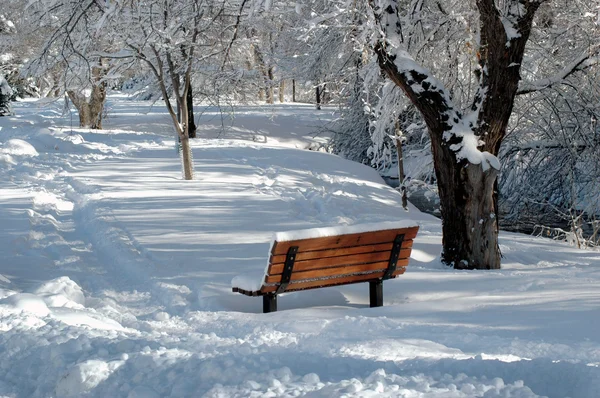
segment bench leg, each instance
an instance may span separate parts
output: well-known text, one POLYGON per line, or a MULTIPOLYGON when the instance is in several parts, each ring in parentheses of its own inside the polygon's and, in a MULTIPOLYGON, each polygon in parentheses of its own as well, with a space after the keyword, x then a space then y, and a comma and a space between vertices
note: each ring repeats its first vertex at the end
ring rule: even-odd
POLYGON ((370 281, 369 284, 370 303, 370 307, 379 307, 383 306, 383 288, 382 290, 383 282, 381 279, 376 281, 370 281))
POLYGON ((263 313, 277 312, 277 295, 273 294, 268 294, 263 296, 263 313))

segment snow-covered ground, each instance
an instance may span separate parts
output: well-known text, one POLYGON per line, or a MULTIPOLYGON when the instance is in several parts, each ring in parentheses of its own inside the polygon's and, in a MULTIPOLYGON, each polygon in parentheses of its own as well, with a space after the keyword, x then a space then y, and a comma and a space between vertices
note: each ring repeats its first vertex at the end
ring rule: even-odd
POLYGON ((182 181, 171 125, 161 105, 112 97, 105 131, 72 130, 70 116, 61 116, 60 105, 31 101, 15 104, 16 117, 0 117, 0 397, 249 397, 253 396, 470 397, 600 397, 600 252, 581 251, 553 241, 515 234, 501 233, 504 270, 483 272, 446 270, 440 263, 441 222, 414 209, 403 212, 398 193, 384 184, 374 170, 325 153, 306 150, 324 140, 311 134, 320 123, 334 116, 307 106, 242 107, 229 116, 205 108, 194 149, 196 181, 182 181), (262 300, 231 293, 231 278, 246 271, 263 270, 273 231, 412 219, 421 225, 407 273, 384 284, 384 307, 368 309, 368 283, 281 295, 277 313, 262 314, 262 300))

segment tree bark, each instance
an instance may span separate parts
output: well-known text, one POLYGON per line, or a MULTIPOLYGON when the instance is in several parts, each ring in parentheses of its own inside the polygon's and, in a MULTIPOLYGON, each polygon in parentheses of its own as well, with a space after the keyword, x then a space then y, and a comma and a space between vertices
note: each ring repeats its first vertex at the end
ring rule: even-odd
POLYGON ((282 79, 279 84, 278 94, 279 96, 279 101, 280 103, 284 103, 285 99, 284 97, 285 87, 285 80, 282 79))
POLYGON ((320 85, 317 85, 315 89, 316 99, 316 108, 317 110, 321 110, 321 96, 320 85))
POLYGON ((497 176, 497 171, 492 168, 484 171, 481 165, 470 164, 466 161, 460 162, 446 163, 441 167, 442 159, 447 155, 437 153, 434 158, 442 218, 443 248, 441 259, 444 263, 457 269, 500 269, 501 260, 498 239, 497 217, 495 207, 493 186, 497 176))
POLYGON ((268 67, 264 57, 260 49, 257 44, 252 44, 252 47, 255 63, 263 77, 263 87, 259 88, 259 100, 262 101, 266 99, 266 103, 273 104, 273 88, 272 83, 273 75, 273 71, 272 67, 268 67))
POLYGON ((408 210, 407 190, 405 183, 405 177, 403 159, 402 136, 400 129, 400 124, 399 120, 396 120, 396 145, 397 153, 398 169, 399 183, 401 191, 402 197, 402 205, 405 210, 408 210))
POLYGON ((274 76, 273 71, 273 67, 268 67, 265 81, 267 97, 267 103, 269 104, 273 104, 274 102, 274 91, 273 82, 274 76))
POLYGON ((193 104, 193 97, 191 83, 187 86, 187 94, 186 99, 187 103, 188 121, 188 138, 196 138, 197 127, 195 123, 195 120, 193 104))
MULTIPOLYGON (((520 69, 526 44, 530 33, 534 14, 540 3, 534 0, 507 0, 506 15, 501 15, 493 0, 476 0, 480 21, 480 46, 478 55, 481 72, 479 88, 470 110, 477 114, 476 124, 466 120, 460 111, 456 109, 442 84, 406 54, 397 50, 403 41, 397 1, 390 1, 390 7, 382 10, 371 0, 371 6, 384 35, 374 47, 380 67, 396 85, 400 87, 422 115, 429 131, 441 206, 443 238, 442 262, 460 269, 500 269, 500 252, 498 244, 498 224, 496 208, 495 187, 498 171, 494 160, 485 155, 497 155, 506 132, 520 78, 520 69), (479 149, 479 164, 462 151, 468 143, 464 141, 467 136, 483 143, 479 149), (518 34, 508 35, 504 24, 510 24, 518 34), (455 130, 457 126, 466 131, 457 134, 455 130)), ((477 148, 466 147, 467 152, 472 154, 477 148)))
POLYGON ((92 93, 89 99, 83 94, 74 92, 73 90, 68 90, 67 94, 79 113, 80 127, 94 129, 102 129, 102 115, 104 108, 105 99, 106 97, 105 88, 101 85, 92 87, 92 93))
POLYGON ((102 66, 94 66, 92 69, 92 89, 89 99, 82 93, 78 93, 72 90, 68 90, 67 94, 79 113, 80 127, 94 129, 102 129, 102 119, 105 101, 106 99, 106 83, 100 80, 103 78, 105 72, 102 66))
POLYGON ((190 143, 188 137, 182 137, 180 142, 181 146, 182 167, 183 171, 184 179, 187 180, 192 180, 194 175, 193 170, 193 164, 192 153, 190 143))
MULTIPOLYGON (((472 164, 468 160, 458 158, 453 146, 462 144, 462 139, 455 136, 448 140, 444 136, 453 129, 447 115, 454 109, 444 92, 435 87, 428 86, 428 76, 419 71, 410 70, 406 73, 400 72, 382 47, 376 47, 380 67, 405 93, 421 112, 429 131, 440 200, 442 220, 442 262, 458 269, 500 269, 500 254, 497 238, 497 218, 494 211, 493 186, 497 173, 492 167, 484 171, 481 164, 472 164), (428 89, 414 90, 416 85, 425 85, 428 89)), ((455 123, 461 121, 456 118, 455 123)))
POLYGON ((292 102, 296 103, 296 83, 295 79, 292 79, 292 102))

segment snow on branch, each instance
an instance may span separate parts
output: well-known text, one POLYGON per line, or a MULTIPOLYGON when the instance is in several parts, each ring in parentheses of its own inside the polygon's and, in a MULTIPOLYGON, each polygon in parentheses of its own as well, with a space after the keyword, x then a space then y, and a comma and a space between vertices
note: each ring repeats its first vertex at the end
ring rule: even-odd
POLYGON ((440 134, 443 141, 450 144, 450 148, 455 154, 457 161, 466 160, 473 164, 481 164, 484 170, 501 168, 497 158, 488 152, 482 152, 479 148, 484 144, 475 133, 480 108, 478 107, 465 118, 454 105, 447 90, 442 82, 435 78, 430 71, 415 61, 409 53, 402 48, 401 22, 398 13, 398 2, 391 0, 379 0, 375 6, 371 1, 375 18, 379 25, 381 37, 374 47, 381 68, 395 84, 401 88, 414 105, 418 108, 427 124, 431 135, 440 134))
POLYGON ((522 84, 517 91, 517 95, 526 94, 542 90, 551 86, 562 83, 566 78, 575 73, 595 65, 600 64, 600 56, 598 55, 592 56, 592 54, 597 53, 600 48, 600 43, 587 50, 579 57, 574 61, 568 65, 560 72, 554 76, 542 79, 529 83, 522 84))

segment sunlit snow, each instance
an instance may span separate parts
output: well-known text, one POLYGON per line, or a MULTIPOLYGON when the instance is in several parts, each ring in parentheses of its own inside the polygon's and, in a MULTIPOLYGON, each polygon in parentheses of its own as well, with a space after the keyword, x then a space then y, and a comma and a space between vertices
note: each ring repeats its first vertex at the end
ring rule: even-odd
POLYGON ((205 108, 193 146, 196 180, 183 182, 170 119, 160 106, 112 95, 103 132, 72 128, 69 115, 61 116, 60 104, 29 101, 14 104, 15 116, 0 119, 0 397, 248 397, 252 396, 473 397, 595 397, 600 389, 600 252, 578 250, 557 241, 501 232, 502 271, 456 271, 440 265, 441 221, 416 210, 403 211, 399 193, 384 184, 374 169, 314 150, 314 129, 335 117, 333 108, 317 112, 309 105, 244 106, 222 119, 215 108, 205 108), (318 228, 389 222, 417 223, 421 227, 406 274, 384 283, 384 307, 369 308, 368 283, 281 295, 276 313, 262 314, 262 300, 231 292, 231 280, 237 275, 263 272, 273 233, 318 228))

